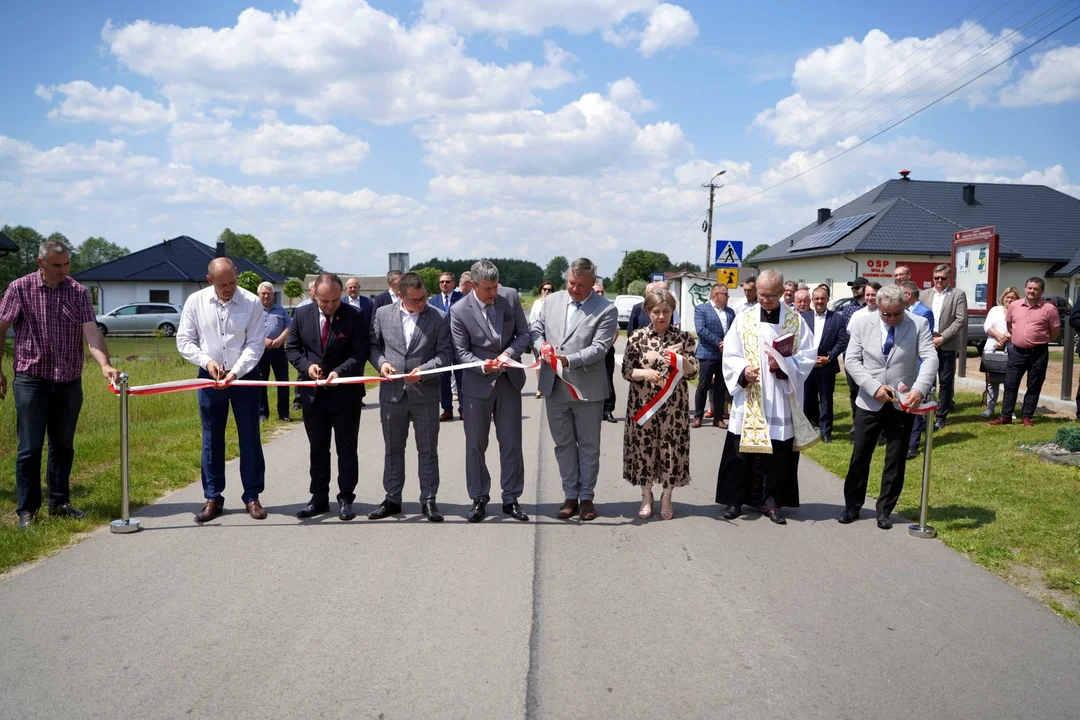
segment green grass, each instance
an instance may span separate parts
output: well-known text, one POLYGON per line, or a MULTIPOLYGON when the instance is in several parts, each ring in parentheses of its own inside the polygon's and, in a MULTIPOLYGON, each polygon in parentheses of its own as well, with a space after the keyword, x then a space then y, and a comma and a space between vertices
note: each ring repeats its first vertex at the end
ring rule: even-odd
MULTIPOLYGON (((989 428, 981 417, 981 396, 969 393, 956 394, 956 408, 944 430, 934 433, 928 524, 935 527, 941 540, 992 572, 1020 586, 1069 619, 1080 625, 1080 482, 1080 469, 1049 463, 1020 448, 1021 444, 1047 443, 1067 420, 1038 417, 1034 429, 1018 425, 989 428)), ((850 463, 850 410, 846 390, 840 382, 836 394, 836 424, 833 443, 814 446, 805 454, 843 479, 850 463)), ((917 459, 908 463, 905 487, 896 511, 910 519, 918 520, 924 454, 920 453, 917 459)), ((879 491, 884 452, 877 451, 871 468, 869 493, 873 496, 879 491)))
MULTIPOLYGON (((17 443, 15 408, 10 386, 13 377, 11 345, 9 341, 3 368, 9 380, 9 395, 0 405, 0 437, 7 438, 0 446, 0 572, 65 547, 79 535, 120 516, 119 400, 109 391, 95 361, 89 359, 83 374, 84 399, 75 440, 75 458, 71 480, 71 503, 89 514, 85 520, 51 519, 43 508, 31 532, 21 533, 16 530, 14 464, 17 443)), ((132 507, 148 504, 167 492, 200 479, 201 432, 195 393, 180 393, 130 398, 130 470, 132 507)), ((110 338, 109 348, 116 367, 130 375, 133 386, 194 377, 197 369, 179 358, 172 339, 140 338, 110 338), (143 359, 126 359, 136 355, 143 359)), ((239 453, 234 423, 230 423, 226 440, 227 457, 234 458, 239 453)), ((269 436, 280 424, 275 418, 263 425, 263 438, 269 436)))

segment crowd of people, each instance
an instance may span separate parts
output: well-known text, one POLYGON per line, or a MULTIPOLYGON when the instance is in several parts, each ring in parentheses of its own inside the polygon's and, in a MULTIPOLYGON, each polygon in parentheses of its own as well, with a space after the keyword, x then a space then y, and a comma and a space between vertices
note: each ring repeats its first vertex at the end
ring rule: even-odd
MULTIPOLYGON (((614 347, 619 331, 617 314, 587 257, 571 262, 563 289, 544 282, 527 318, 516 290, 501 285, 497 266, 482 259, 459 279, 444 272, 432 297, 418 273, 389 272, 386 291, 372 299, 362 297, 358 280, 322 272, 292 317, 276 303, 269 283, 253 294, 237 287, 237 270, 228 258, 215 258, 208 267, 207 286, 186 300, 176 335, 178 353, 215 385, 197 390, 202 436, 203 504, 194 517, 203 524, 224 513, 226 424, 231 410, 238 429, 242 502, 251 519, 264 520, 265 465, 259 423, 270 415, 267 389, 234 381, 289 377, 324 382, 297 386, 293 410, 300 409, 309 445, 309 502, 295 514, 303 519, 330 512, 331 442, 337 454, 337 515, 352 521, 359 479, 358 438, 366 385, 335 381, 364 375, 369 361, 379 374, 379 417, 384 442, 383 499, 367 516, 373 521, 402 514, 408 435, 415 432, 421 514, 434 523, 444 519, 438 507, 440 425, 454 419, 454 396, 465 439, 465 481, 472 504, 465 517, 474 524, 486 518, 492 482, 486 456, 492 424, 499 447, 499 498, 503 515, 528 522, 520 501, 526 483, 522 443, 524 354, 539 359, 537 397, 543 398, 564 498, 556 517, 594 520, 603 421, 615 422, 614 347), (433 373, 462 363, 473 366, 433 373)), ((749 508, 785 525, 784 508, 799 506, 799 452, 818 441, 832 442, 835 385, 842 361, 853 408, 853 445, 839 522, 847 525, 861 516, 875 446, 886 446, 876 525, 886 530, 904 483, 906 461, 916 457, 922 431, 920 406, 937 387, 937 428, 944 427, 952 408, 954 370, 967 319, 967 296, 953 286, 948 264, 934 269, 934 287, 920 292, 903 265, 886 287, 861 277, 849 282, 853 300, 839 312, 830 309, 830 288, 801 286, 768 269, 743 283, 743 298, 728 308, 728 287, 715 283, 708 301, 693 309, 696 334, 681 330, 676 300, 664 282, 652 282, 630 316, 621 373, 629 385, 624 422, 622 477, 642 490, 639 518, 652 518, 659 484, 661 518, 674 517, 673 491, 690 483, 690 434, 707 419, 727 431, 718 471, 715 498, 730 521, 749 508), (699 378, 691 409, 688 381, 699 378)), ((119 377, 95 321, 89 292, 69 277, 70 250, 51 240, 41 245, 37 271, 12 283, 0 303, 0 335, 15 326, 16 468, 18 526, 31 527, 42 504, 40 469, 44 438, 49 437, 47 484, 50 515, 83 517, 70 503, 69 482, 79 410, 84 341, 110 383, 119 377)), ((1042 299, 1044 282, 1032 277, 1023 295, 1008 287, 986 320, 987 417, 992 416, 1002 383, 1001 414, 991 425, 1011 424, 1021 378, 1028 377, 1020 421, 1030 426, 1047 365, 1047 345, 1061 334, 1057 310, 1042 299)), ((289 389, 280 387, 275 405, 279 418, 290 419, 289 389)), ((0 372, 0 400, 7 393, 7 378, 0 372)))

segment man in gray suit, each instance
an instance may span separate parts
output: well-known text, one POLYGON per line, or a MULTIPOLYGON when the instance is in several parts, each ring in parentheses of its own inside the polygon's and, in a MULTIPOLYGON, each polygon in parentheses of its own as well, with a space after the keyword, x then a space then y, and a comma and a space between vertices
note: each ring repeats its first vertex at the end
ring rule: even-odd
POLYGON ((546 410, 564 491, 565 500, 556 515, 565 520, 579 514, 583 522, 597 517, 593 499, 599 469, 601 428, 604 401, 608 395, 605 355, 614 342, 618 328, 618 311, 613 304, 592 290, 597 277, 595 265, 587 258, 579 258, 569 265, 566 289, 548 296, 544 301, 540 316, 530 330, 536 355, 546 361, 541 366, 539 389, 547 399, 546 410), (563 365, 566 382, 559 378, 550 365, 553 356, 563 365), (567 385, 568 381, 581 392, 581 397, 573 397, 567 385))
POLYGON ((401 275, 399 287, 400 301, 385 305, 376 312, 371 335, 371 356, 382 377, 407 373, 409 377, 382 383, 380 389, 380 412, 385 446, 383 483, 386 494, 385 499, 368 517, 376 520, 401 513, 402 492, 405 481, 405 453, 410 420, 415 427, 422 513, 430 522, 441 522, 443 518, 435 503, 440 481, 438 455, 440 375, 420 376, 421 372, 452 365, 453 349, 447 315, 429 303, 422 276, 412 272, 401 275))
POLYGON ((464 370, 459 395, 463 397, 464 425, 466 444, 466 481, 473 504, 466 518, 471 522, 480 522, 486 513, 491 481, 485 458, 493 417, 500 452, 502 503, 503 512, 520 521, 528 521, 518 502, 524 486, 524 466, 521 446, 522 430, 522 410, 521 391, 525 382, 525 373, 522 369, 506 367, 509 361, 518 361, 530 344, 528 324, 516 290, 499 286, 499 271, 491 262, 480 260, 470 270, 475 289, 457 303, 450 317, 451 334, 458 361, 464 363, 483 361, 483 367, 464 370))
POLYGON ((845 525, 857 519, 866 497, 869 469, 878 436, 883 434, 887 442, 880 497, 877 502, 877 526, 882 529, 892 528, 890 516, 902 491, 906 466, 905 453, 914 420, 914 413, 930 391, 939 366, 927 320, 905 312, 903 291, 898 285, 882 287, 877 296, 879 313, 862 315, 852 320, 844 365, 858 387, 853 453, 844 485, 845 509, 838 521, 845 525), (910 387, 904 394, 898 389, 902 384, 910 387))
POLYGON ((931 308, 934 319, 933 342, 938 358, 939 387, 938 400, 939 409, 936 415, 935 429, 942 429, 952 408, 955 369, 958 353, 966 351, 967 303, 966 293, 951 285, 951 267, 947 264, 938 264, 933 271, 934 287, 921 291, 920 302, 931 308))

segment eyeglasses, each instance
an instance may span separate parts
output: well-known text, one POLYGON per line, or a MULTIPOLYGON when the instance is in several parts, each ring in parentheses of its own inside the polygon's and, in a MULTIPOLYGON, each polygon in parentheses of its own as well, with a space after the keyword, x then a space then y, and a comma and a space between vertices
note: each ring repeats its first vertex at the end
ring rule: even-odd
POLYGON ((542 293, 552 292, 554 288, 548 287, 544 287, 540 289, 542 293))
POLYGON ((451 284, 455 281, 451 280, 438 280, 439 284, 451 284))
POLYGON ((882 317, 891 318, 898 317, 902 316, 905 312, 905 310, 901 310, 894 312, 887 312, 883 310, 879 310, 879 312, 882 317))
POLYGON ((946 281, 949 279, 948 276, 933 276, 934 281, 946 281))
POLYGON ((776 300, 781 296, 778 294, 768 294, 759 292, 757 295, 759 299, 766 300, 776 300))

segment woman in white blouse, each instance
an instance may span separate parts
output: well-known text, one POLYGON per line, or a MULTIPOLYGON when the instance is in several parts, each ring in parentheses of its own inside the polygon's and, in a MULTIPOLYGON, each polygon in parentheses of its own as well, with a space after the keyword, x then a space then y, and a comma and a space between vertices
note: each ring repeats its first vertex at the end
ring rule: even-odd
MULTIPOLYGON (((551 283, 544 281, 539 290, 539 296, 534 300, 530 310, 529 319, 530 327, 539 320, 543 304, 543 300, 555 290, 551 283)), ((535 395, 536 400, 543 397, 541 392, 537 391, 535 395)), ((537 377, 539 380, 539 370, 536 370, 537 377)))
MULTIPOLYGON (((1015 287, 1009 286, 1000 295, 998 304, 988 310, 983 326, 987 336, 983 351, 984 356, 996 352, 1004 352, 1010 337, 1006 322, 1006 312, 1010 303, 1020 299, 1020 293, 1015 287)), ((1005 381, 1005 373, 987 373, 986 374, 986 407, 981 417, 988 418, 992 416, 999 396, 1000 387, 1005 381)))

